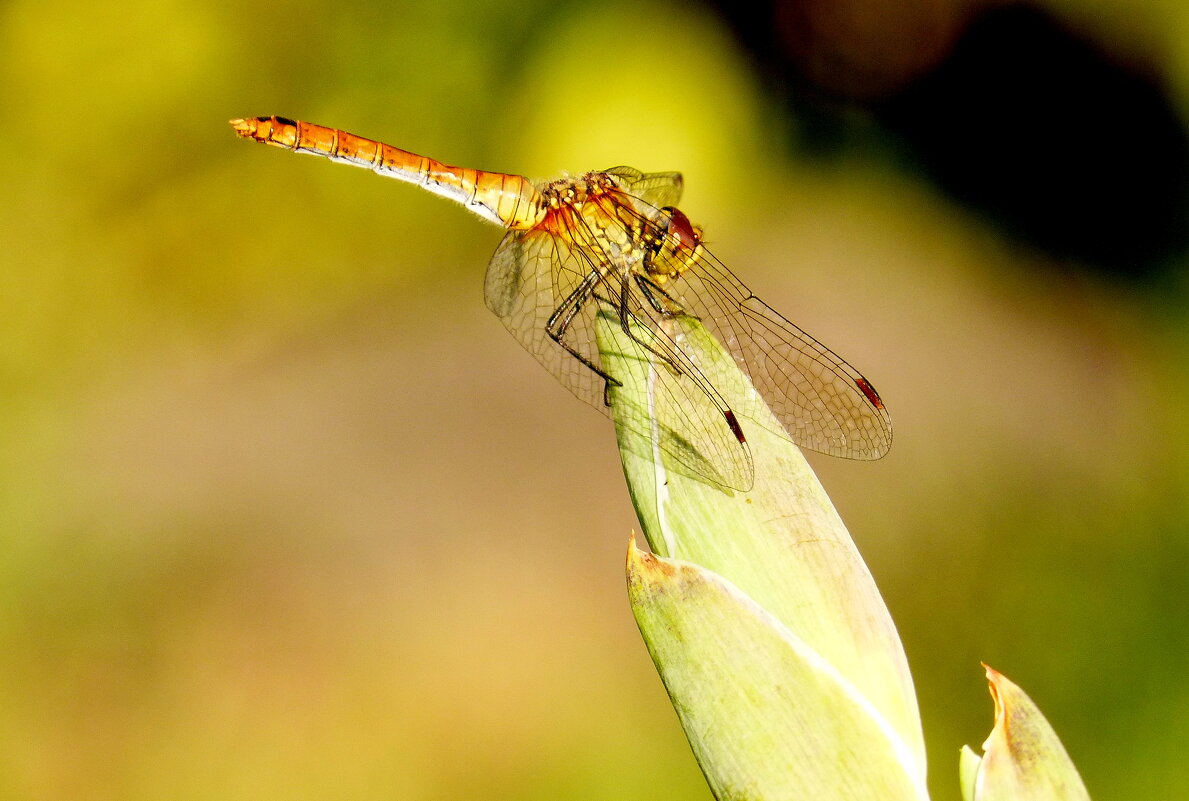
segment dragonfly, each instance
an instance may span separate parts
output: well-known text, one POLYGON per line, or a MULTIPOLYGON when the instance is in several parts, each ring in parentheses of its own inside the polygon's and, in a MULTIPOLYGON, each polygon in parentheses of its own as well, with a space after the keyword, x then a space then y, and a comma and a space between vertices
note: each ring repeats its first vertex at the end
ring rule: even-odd
POLYGON ((624 382, 600 351, 595 332, 600 320, 614 320, 637 357, 652 364, 652 392, 663 401, 669 435, 660 445, 691 473, 718 487, 746 491, 754 485, 755 467, 743 422, 767 416, 753 413, 757 404, 765 403, 778 422, 775 433, 806 449, 860 461, 881 458, 889 449, 892 437, 891 418, 874 386, 844 360, 763 302, 703 245, 703 230, 677 208, 684 184, 680 172, 646 173, 622 166, 535 184, 524 176, 457 167, 337 129, 275 116, 231 120, 235 133, 247 139, 356 166, 412 184, 455 201, 481 217, 508 229, 486 269, 485 302, 513 335, 550 373, 578 397, 608 414, 614 391, 624 382), (723 345, 757 392, 729 403, 722 391, 722 372, 692 346, 688 331, 696 322, 723 345))

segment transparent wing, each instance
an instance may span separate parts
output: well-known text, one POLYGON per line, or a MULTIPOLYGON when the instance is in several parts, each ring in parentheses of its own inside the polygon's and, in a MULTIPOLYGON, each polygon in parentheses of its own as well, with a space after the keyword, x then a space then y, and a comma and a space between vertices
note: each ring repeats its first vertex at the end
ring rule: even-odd
POLYGON ((679 172, 645 173, 631 167, 621 166, 607 169, 602 172, 617 176, 623 189, 629 194, 656 208, 678 205, 683 191, 683 178, 679 172))
MULTIPOLYGON (((485 283, 485 298, 488 308, 500 318, 510 332, 546 369, 579 398, 604 411, 604 379, 551 338, 548 331, 549 320, 561 303, 575 291, 589 272, 586 262, 576 257, 568 243, 545 230, 510 231, 500 243, 488 267, 485 283)), ((586 314, 581 314, 570 326, 566 342, 587 359, 598 365, 599 357, 591 321, 586 314)))

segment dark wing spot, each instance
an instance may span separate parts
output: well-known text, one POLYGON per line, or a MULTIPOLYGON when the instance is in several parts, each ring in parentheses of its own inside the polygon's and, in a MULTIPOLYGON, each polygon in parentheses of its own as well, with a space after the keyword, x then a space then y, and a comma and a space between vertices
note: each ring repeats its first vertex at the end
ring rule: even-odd
POLYGON ((732 410, 728 409, 722 411, 730 428, 740 443, 746 443, 745 436, 732 410))
POLYGON ((855 379, 855 384, 863 393, 871 404, 876 408, 882 410, 884 406, 881 399, 876 391, 866 379, 862 377, 855 379))

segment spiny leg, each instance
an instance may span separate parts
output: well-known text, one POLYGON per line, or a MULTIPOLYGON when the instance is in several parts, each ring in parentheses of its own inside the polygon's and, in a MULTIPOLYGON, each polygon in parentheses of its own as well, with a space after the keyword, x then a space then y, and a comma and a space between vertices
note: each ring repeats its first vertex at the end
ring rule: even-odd
POLYGON ((636 272, 633 276, 642 293, 656 313, 665 317, 688 316, 678 301, 659 284, 646 275, 636 272), (662 305, 658 296, 668 302, 671 308, 662 305))
POLYGON ((683 372, 675 363, 672 358, 650 343, 645 341, 633 331, 629 321, 637 317, 631 310, 630 300, 631 298, 629 281, 626 277, 621 280, 619 296, 616 306, 621 328, 627 336, 667 366, 674 374, 679 375, 683 372))
POLYGON ((612 386, 619 387, 623 384, 565 341, 565 335, 573 321, 592 297, 597 297, 593 291, 600 278, 598 270, 594 270, 583 279, 576 289, 559 304, 545 325, 547 335, 581 363, 604 380, 604 404, 610 406, 609 392, 612 386))

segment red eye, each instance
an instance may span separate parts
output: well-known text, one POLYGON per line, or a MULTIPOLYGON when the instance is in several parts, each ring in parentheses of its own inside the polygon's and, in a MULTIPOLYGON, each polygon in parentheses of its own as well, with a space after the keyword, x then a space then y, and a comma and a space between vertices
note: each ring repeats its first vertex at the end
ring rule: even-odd
POLYGON ((699 246, 699 237, 686 215, 678 209, 673 207, 665 207, 662 211, 666 212, 669 216, 667 228, 667 234, 676 240, 679 248, 691 251, 699 246))

